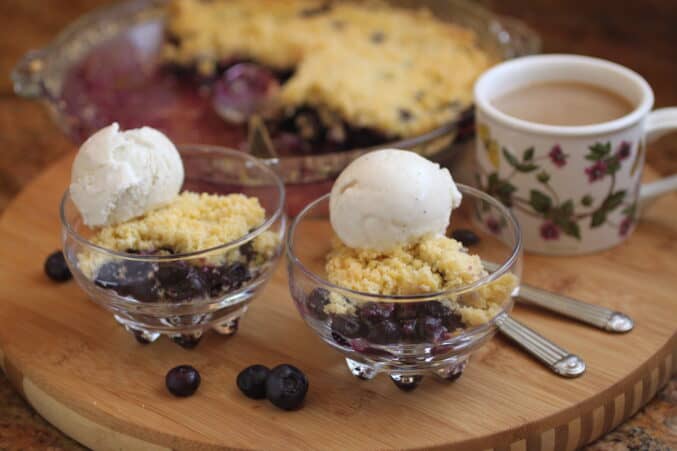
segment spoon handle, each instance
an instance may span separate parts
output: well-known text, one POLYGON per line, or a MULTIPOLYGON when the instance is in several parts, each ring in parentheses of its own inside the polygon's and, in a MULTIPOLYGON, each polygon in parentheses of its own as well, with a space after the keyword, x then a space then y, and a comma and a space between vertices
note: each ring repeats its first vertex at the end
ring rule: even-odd
MULTIPOLYGON (((525 303, 558 313, 562 315, 610 332, 623 333, 631 331, 634 326, 633 320, 625 314, 592 304, 583 302, 573 298, 546 291, 526 284, 521 284, 519 292, 518 300, 525 303)), ((487 270, 492 272, 499 268, 497 264, 483 260, 483 264, 487 270)))
POLYGON ((584 373, 586 368, 585 362, 578 356, 570 353, 550 341, 536 332, 504 313, 496 319, 496 323, 500 332, 514 341, 525 350, 541 362, 553 372, 560 376, 570 378, 578 377, 584 373))
POLYGON ((587 303, 565 296, 554 293, 527 285, 520 286, 519 299, 523 302, 556 312, 564 316, 569 317, 610 332, 623 333, 628 332, 633 329, 634 323, 632 319, 625 314, 611 310, 607 308, 587 303))

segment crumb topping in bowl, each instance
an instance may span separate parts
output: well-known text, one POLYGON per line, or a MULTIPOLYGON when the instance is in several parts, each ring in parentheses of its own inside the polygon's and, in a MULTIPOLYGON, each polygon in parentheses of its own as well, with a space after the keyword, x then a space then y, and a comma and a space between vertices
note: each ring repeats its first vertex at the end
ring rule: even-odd
MULTIPOLYGON (((371 294, 402 296, 441 292, 471 284, 487 275, 479 256, 466 253, 459 241, 443 236, 427 236, 418 241, 386 251, 349 248, 337 239, 333 240, 333 248, 327 256, 326 269, 328 280, 337 286, 371 294)), ((469 293, 450 297, 445 302, 447 307, 460 313, 465 324, 471 326, 487 322, 497 314, 510 296, 517 283, 516 277, 509 273, 469 293)), ((349 313, 355 309, 348 299, 332 294, 324 308, 327 313, 349 313)))
MULTIPOLYGON (((92 243, 101 247, 120 252, 147 253, 161 255, 191 253, 220 246, 236 240, 246 235, 265 221, 265 211, 257 198, 238 194, 220 195, 203 193, 183 192, 167 205, 149 212, 144 216, 116 225, 101 228, 91 239, 92 243)), ((266 230, 252 240, 252 251, 264 257, 271 257, 279 241, 276 234, 266 230)), ((85 274, 92 275, 109 258, 102 253, 85 252, 78 256, 78 265, 85 274)), ((204 260, 212 264, 221 264, 230 257, 227 252, 216 252, 205 257, 204 260)), ((239 254, 241 250, 234 250, 239 254)))

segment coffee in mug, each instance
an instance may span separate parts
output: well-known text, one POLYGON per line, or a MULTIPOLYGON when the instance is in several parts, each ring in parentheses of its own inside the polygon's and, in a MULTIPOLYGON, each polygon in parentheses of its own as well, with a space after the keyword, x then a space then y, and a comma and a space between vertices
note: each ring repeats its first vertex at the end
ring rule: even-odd
POLYGON ((625 98, 605 88, 582 82, 560 81, 537 83, 511 91, 492 100, 492 104, 499 110, 510 116, 527 121, 549 125, 572 126, 588 125, 612 121, 628 114, 633 110, 633 105, 625 98))

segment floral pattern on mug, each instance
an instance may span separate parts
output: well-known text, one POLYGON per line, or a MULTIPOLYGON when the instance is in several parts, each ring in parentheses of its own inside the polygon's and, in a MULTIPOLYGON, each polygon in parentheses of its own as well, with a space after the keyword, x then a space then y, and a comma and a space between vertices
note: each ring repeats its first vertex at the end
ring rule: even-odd
MULTIPOLYGON (((590 184, 609 183, 605 197, 597 200, 589 193, 578 199, 563 199, 550 184, 551 172, 559 170, 567 165, 569 156, 559 143, 555 143, 545 155, 537 156, 534 147, 528 147, 518 156, 492 139, 488 126, 482 123, 479 127, 482 132, 482 141, 491 157, 492 147, 500 147, 503 158, 512 168, 509 174, 503 177, 498 173, 498 164, 493 164, 495 171, 478 178, 480 188, 498 199, 507 206, 528 215, 543 220, 539 229, 541 238, 547 241, 558 240, 563 235, 581 240, 581 224, 587 223, 590 228, 596 228, 606 224, 617 227, 620 235, 625 236, 630 231, 635 220, 636 205, 627 203, 628 192, 623 189, 616 189, 616 174, 621 168, 621 163, 632 155, 632 142, 622 141, 613 149, 610 141, 596 142, 589 146, 585 157, 590 163, 580 176, 590 184), (530 189, 528 197, 517 195, 518 188, 510 181, 518 173, 533 174, 539 188, 530 189), (620 224, 612 224, 609 218, 610 214, 622 208, 623 219, 620 224)), ((642 151, 640 144, 637 149, 638 153, 642 151)))

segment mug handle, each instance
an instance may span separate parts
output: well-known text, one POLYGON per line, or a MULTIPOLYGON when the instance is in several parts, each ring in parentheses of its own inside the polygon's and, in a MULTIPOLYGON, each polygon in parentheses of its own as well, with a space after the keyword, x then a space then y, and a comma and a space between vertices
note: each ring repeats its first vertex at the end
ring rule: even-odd
MULTIPOLYGON (((677 131, 677 107, 669 107, 655 110, 649 113, 646 121, 645 132, 647 142, 651 142, 673 131, 677 131)), ((641 185, 639 196, 639 205, 640 211, 654 200, 663 195, 677 190, 677 173, 657 181, 641 185)))

